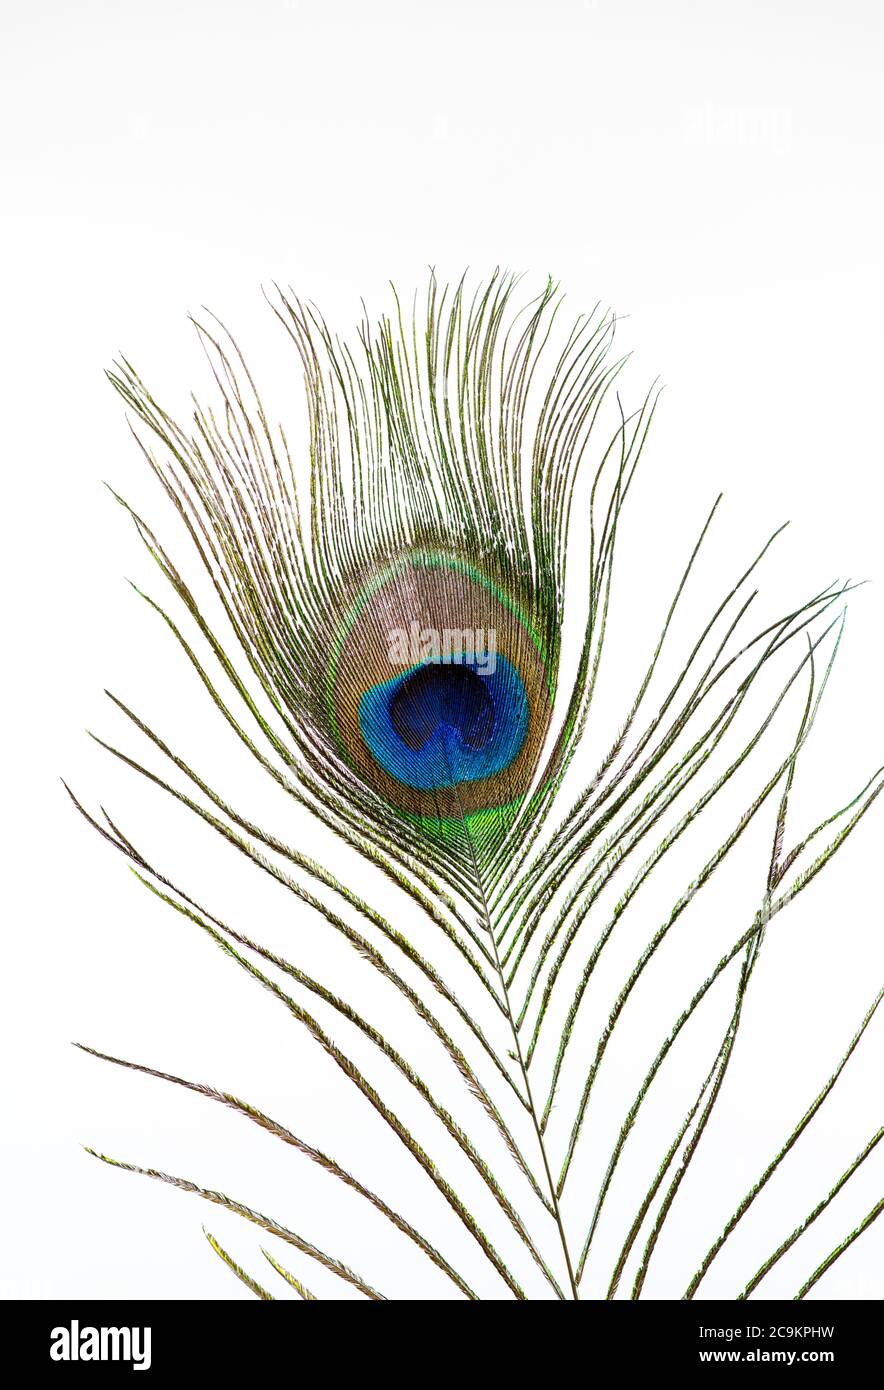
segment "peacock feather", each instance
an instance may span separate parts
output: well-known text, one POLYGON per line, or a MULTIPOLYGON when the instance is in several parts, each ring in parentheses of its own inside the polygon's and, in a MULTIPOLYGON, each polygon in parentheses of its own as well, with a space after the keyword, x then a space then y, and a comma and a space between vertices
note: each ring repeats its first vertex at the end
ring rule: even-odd
MULTIPOLYGON (((661 659, 719 503, 704 520, 636 689, 591 777, 574 760, 598 693, 618 544, 658 397, 654 389, 630 412, 621 405, 615 316, 596 310, 564 326, 557 286, 521 300, 517 277, 496 273, 474 290, 430 281, 406 313, 394 291, 390 314, 342 342, 315 308, 278 289, 269 303, 297 355, 305 387, 308 434, 295 448, 270 418, 236 343, 213 317, 195 325, 210 366, 215 400, 176 425, 125 358, 108 375, 127 407, 142 454, 189 536, 192 560, 211 584, 217 623, 147 521, 118 496, 192 629, 149 596, 229 730, 277 786, 384 878, 403 907, 394 916, 281 836, 234 809, 221 790, 121 699, 113 702, 175 773, 167 780, 122 748, 101 745, 169 796, 348 944, 404 1002, 463 1084, 465 1115, 484 1115, 482 1126, 453 1115, 376 1018, 203 903, 161 871, 107 813, 86 818, 132 865, 139 879, 275 999, 326 1053, 425 1174, 427 1202, 443 1201, 493 1276, 489 1295, 578 1297, 592 1246, 640 1112, 709 991, 730 991, 725 1031, 704 1062, 702 1081, 619 1235, 620 1252, 601 1289, 614 1298, 628 1269, 638 1298, 662 1230, 719 1099, 766 933, 833 857, 883 789, 882 771, 816 827, 790 840, 793 782, 839 647, 847 583, 832 585, 753 627, 754 576, 778 531, 722 591, 666 681, 661 659), (769 826, 755 912, 707 977, 693 982, 673 1023, 650 1052, 640 1085, 623 1093, 621 1121, 592 1201, 569 1209, 570 1173, 612 1037, 630 1017, 632 994, 666 939, 751 826, 769 826), (322 1019, 330 1014, 360 1032, 474 1169, 498 1235, 322 1019), (759 765, 749 803, 671 903, 654 887, 658 868, 732 782, 759 765), (595 1044, 579 1029, 600 958, 648 881, 660 924, 637 948, 595 1044), (778 673, 759 715, 753 702, 771 673, 778 673)), ((90 1049, 85 1050, 233 1109, 349 1187, 442 1272, 452 1293, 475 1299, 473 1284, 421 1230, 421 1211, 406 1213, 292 1129, 229 1092, 90 1049)), ((97 1155, 117 1167, 148 1174, 244 1217, 370 1299, 385 1297, 365 1276, 252 1205, 168 1173, 97 1155)), ((675 1296, 693 1297, 713 1260, 825 1101, 881 1003, 878 991, 831 1078, 783 1134, 783 1144, 675 1296)), ((746 1284, 746 1295, 812 1223, 883 1136, 879 1129, 837 1186, 746 1284)), ((272 1296, 210 1235, 211 1247, 257 1297, 272 1296)), ((275 1272, 301 1299, 315 1297, 297 1274, 264 1251, 275 1272)), ((855 1230, 796 1294, 803 1295, 859 1233, 855 1230)))

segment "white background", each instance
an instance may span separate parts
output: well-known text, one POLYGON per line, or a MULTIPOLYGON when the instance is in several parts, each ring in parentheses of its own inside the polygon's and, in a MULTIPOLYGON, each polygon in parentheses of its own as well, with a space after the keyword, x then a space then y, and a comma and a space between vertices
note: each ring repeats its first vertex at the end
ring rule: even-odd
MULTIPOLYGON (((236 1091, 339 1156, 416 1220, 489 1298, 502 1289, 426 1183, 308 1038, 189 925, 151 898, 73 811, 57 779, 63 774, 92 809, 103 802, 128 832, 239 926, 259 932, 380 1017, 464 1117, 448 1067, 343 946, 328 946, 324 928, 84 737, 87 726, 141 754, 145 747, 100 694, 107 683, 250 814, 327 860, 339 855, 254 772, 206 702, 161 624, 123 581, 125 575, 161 598, 161 581, 101 479, 139 503, 191 561, 132 443, 102 369, 123 350, 165 403, 180 411, 208 378, 185 314, 208 304, 233 328, 293 441, 304 441, 298 373, 260 292, 275 279, 316 300, 343 331, 357 320, 361 296, 380 311, 390 277, 409 294, 432 263, 441 277, 503 265, 562 280, 574 313, 600 300, 627 316, 623 341, 636 350, 624 388, 634 401, 658 373, 667 384, 629 524, 606 694, 583 769, 612 736, 695 534, 720 487, 726 499, 692 602, 699 615, 781 520, 794 522, 763 569, 765 613, 774 613, 840 575, 875 581, 852 598, 843 650, 796 789, 795 836, 854 793, 884 757, 882 733, 881 379, 884 313, 881 270, 882 10, 875 1, 473 3, 109 3, 3 5, 3 549, 4 681, 3 1218, 1 1286, 5 1296, 248 1297, 200 1237, 203 1221, 267 1284, 257 1231, 193 1198, 95 1164, 79 1144, 184 1175, 264 1209, 353 1264, 393 1297, 446 1297, 450 1289, 409 1245, 307 1162, 208 1102, 92 1061, 67 1046, 72 1038, 236 1091)), ((884 962, 878 876, 882 821, 876 807, 820 883, 771 932, 722 1104, 651 1267, 648 1295, 676 1297, 725 1218, 829 1074, 878 986, 884 962)), ((715 1267, 703 1291, 729 1297, 832 1184, 878 1125, 884 1019, 877 1019, 828 1107, 715 1267)), ((592 1133, 605 1138, 632 1082, 708 964, 755 905, 769 822, 661 963, 655 987, 636 1001, 634 1042, 614 1055, 592 1133)), ((884 1172, 879 1151, 764 1287, 784 1299, 877 1200, 884 1172)), ((682 1062, 683 1085, 641 1134, 599 1268, 707 1058, 719 1015, 709 1016, 682 1062)), ((881 1298, 884 1223, 847 1253, 814 1294, 881 1298)), ((645 903, 608 980, 622 973, 704 855, 698 839, 645 903)), ((279 1254, 322 1297, 343 1288, 301 1255, 279 1254)), ((442 1161, 449 1151, 393 1080, 389 1089, 442 1161)), ((605 1147, 587 1142, 586 1192, 605 1147)), ((603 1019, 603 1000, 587 1026, 583 1065, 603 1019)), ((718 824, 726 828, 756 782, 750 778, 718 824)), ((506 1244, 506 1228, 483 1206, 489 1229, 506 1244)), ((790 738, 795 704, 775 737, 790 738)))

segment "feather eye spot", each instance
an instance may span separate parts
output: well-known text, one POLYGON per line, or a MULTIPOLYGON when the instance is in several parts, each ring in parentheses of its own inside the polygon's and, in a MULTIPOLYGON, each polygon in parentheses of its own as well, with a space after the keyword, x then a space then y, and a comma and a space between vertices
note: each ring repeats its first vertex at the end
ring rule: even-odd
POLYGON ((523 747, 530 717, 523 683, 507 658, 500 658, 492 674, 482 674, 481 660, 472 654, 459 664, 441 661, 427 663, 371 688, 361 698, 359 714, 361 731, 371 754, 386 772, 408 787, 429 792, 491 777, 508 767, 523 747))
POLYGON ((416 550, 402 555, 363 583, 342 607, 345 615, 334 640, 326 682, 330 729, 355 773, 393 808, 419 820, 427 833, 485 812, 494 813, 499 836, 530 785, 549 725, 554 677, 530 616, 536 606, 507 573, 486 575, 472 562, 456 555, 416 550))

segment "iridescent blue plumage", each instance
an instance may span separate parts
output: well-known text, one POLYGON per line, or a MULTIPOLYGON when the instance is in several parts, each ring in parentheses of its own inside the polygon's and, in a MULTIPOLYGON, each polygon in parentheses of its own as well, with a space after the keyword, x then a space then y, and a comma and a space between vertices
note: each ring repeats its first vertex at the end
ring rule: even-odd
POLYGON ((491 777, 509 766, 523 746, 529 724, 529 708, 523 681, 510 661, 499 653, 491 664, 482 656, 465 655, 459 662, 431 661, 415 665, 366 691, 359 702, 359 722, 364 740, 377 762, 400 784, 426 792, 491 777))

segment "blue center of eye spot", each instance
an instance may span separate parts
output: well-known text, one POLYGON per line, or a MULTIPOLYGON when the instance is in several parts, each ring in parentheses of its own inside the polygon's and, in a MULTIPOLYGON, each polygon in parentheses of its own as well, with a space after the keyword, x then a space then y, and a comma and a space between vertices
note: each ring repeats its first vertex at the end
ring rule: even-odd
POLYGON ((490 777, 506 768, 520 752, 528 729, 529 711, 524 685, 514 666, 499 653, 489 671, 486 656, 464 655, 460 661, 426 661, 366 690, 359 702, 359 723, 365 743, 379 765, 399 782, 414 789, 428 791, 490 777))

